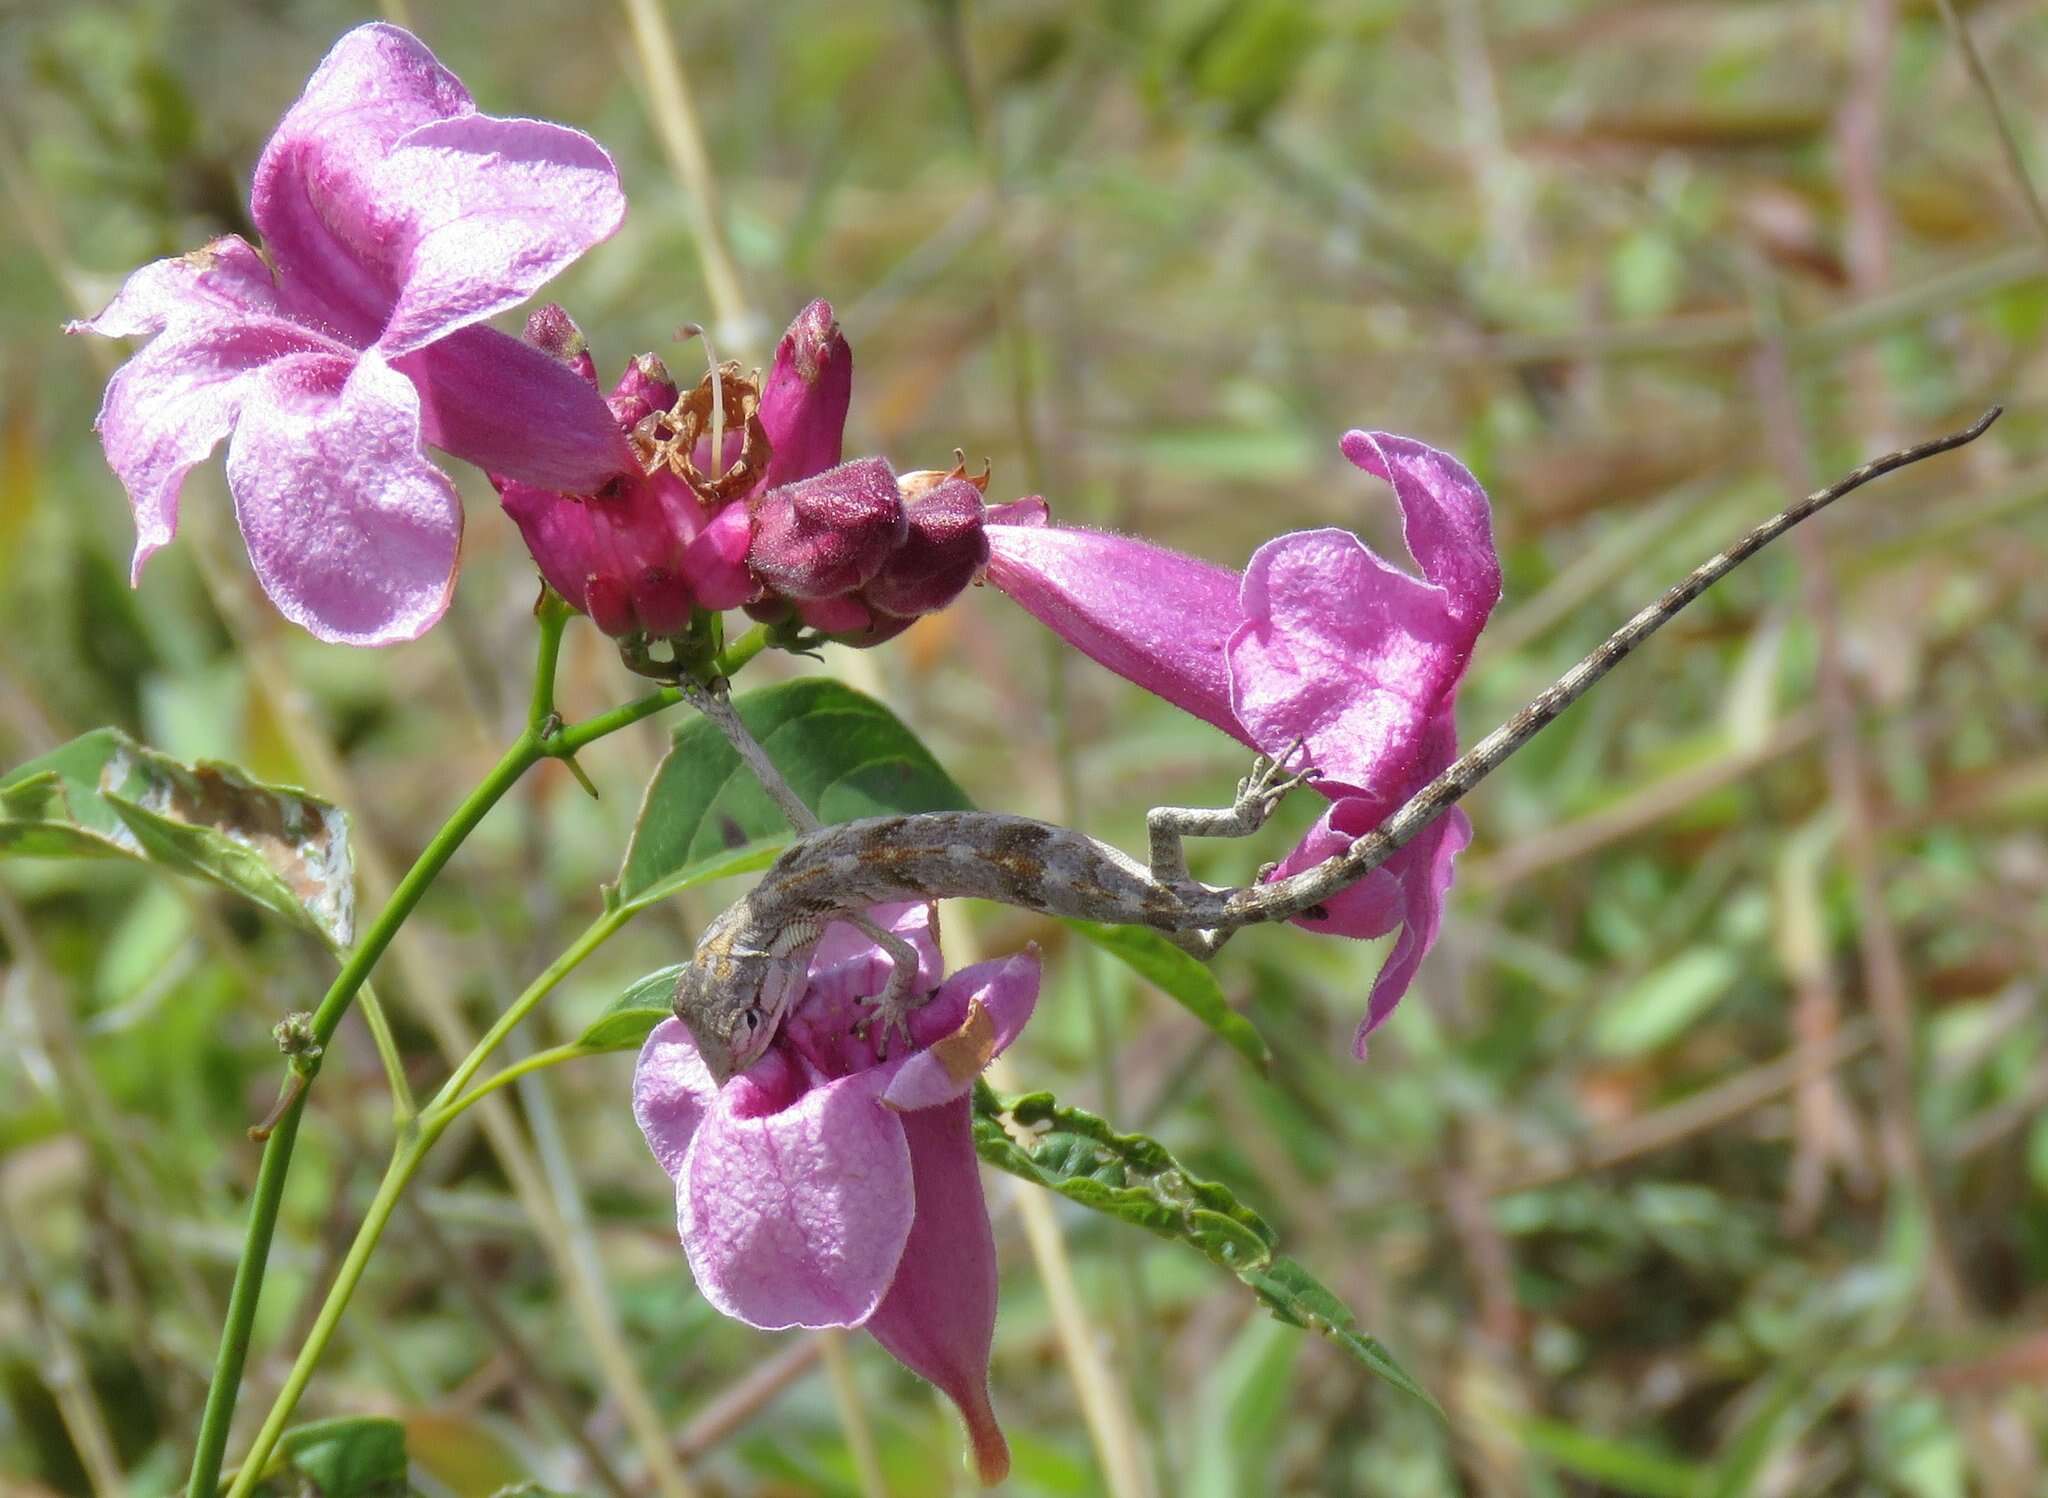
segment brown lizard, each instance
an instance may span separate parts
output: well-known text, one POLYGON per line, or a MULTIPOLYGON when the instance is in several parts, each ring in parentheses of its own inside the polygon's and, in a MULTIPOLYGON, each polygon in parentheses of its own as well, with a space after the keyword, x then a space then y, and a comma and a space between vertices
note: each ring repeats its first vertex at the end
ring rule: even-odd
POLYGON ((1316 773, 1283 768, 1293 752, 1257 761, 1228 810, 1156 808, 1149 813, 1150 867, 1077 830, 1001 812, 955 811, 873 817, 822 827, 776 772, 722 695, 685 684, 685 696, 719 724, 802 834, 747 894, 712 921, 678 983, 673 1006, 717 1082, 751 1065, 768 1045, 785 1010, 802 994, 811 952, 828 924, 839 920, 862 928, 888 952, 895 968, 872 1016, 889 1033, 924 997, 910 992, 919 965, 913 947, 867 918, 870 907, 895 901, 982 898, 1052 915, 1150 927, 1205 957, 1242 927, 1301 916, 1369 873, 1461 798, 1693 599, 1786 530, 1876 477, 1972 441, 2001 413, 1995 407, 1969 428, 1874 460, 1754 528, 1642 610, 1538 697, 1433 779, 1376 829, 1341 853, 1290 877, 1238 888, 1211 888, 1189 876, 1181 840, 1191 836, 1249 836, 1258 830, 1287 791, 1316 773))

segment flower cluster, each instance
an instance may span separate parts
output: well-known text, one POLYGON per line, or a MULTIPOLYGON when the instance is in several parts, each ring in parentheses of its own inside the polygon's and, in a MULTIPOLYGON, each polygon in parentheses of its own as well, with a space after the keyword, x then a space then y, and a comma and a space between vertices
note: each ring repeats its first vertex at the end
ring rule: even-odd
MULTIPOLYGON (((500 496, 550 585, 609 635, 663 638, 682 634, 696 612, 744 607, 759 620, 794 622, 848 644, 875 645, 953 601, 988 565, 982 477, 969 479, 963 471, 898 474, 879 456, 839 462, 852 385, 852 355, 826 301, 806 306, 780 340, 766 380, 725 363, 684 394, 652 353, 632 360, 608 400, 613 416, 640 459, 635 470, 590 493, 562 492, 494 474, 500 496)), ((530 320, 527 338, 595 385, 596 368, 580 332, 559 307, 548 306, 530 320)))
POLYGON ((1000 1482, 1010 1461, 986 1391, 996 1306, 995 1250, 971 1134, 969 1094, 976 1076, 1021 1030, 1037 1000, 1040 967, 1034 950, 963 969, 944 980, 929 905, 877 907, 870 916, 918 948, 920 987, 932 996, 911 1015, 912 1046, 881 1057, 862 1031, 866 998, 881 990, 891 969, 888 954, 851 926, 829 926, 810 961, 807 985, 762 1061, 718 1089, 680 1021, 664 1021, 647 1038, 634 1077, 634 1112, 650 1148, 676 1185, 679 1234, 700 1292, 722 1312, 761 1329, 863 1327, 904 1364, 942 1389, 962 1412, 981 1480, 1000 1482))

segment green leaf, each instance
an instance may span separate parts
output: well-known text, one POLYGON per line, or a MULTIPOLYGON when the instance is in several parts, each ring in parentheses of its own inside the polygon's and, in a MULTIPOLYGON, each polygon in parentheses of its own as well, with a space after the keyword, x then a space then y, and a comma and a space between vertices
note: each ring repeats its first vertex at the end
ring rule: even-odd
POLYGON ((1031 1093, 1004 1100, 983 1084, 977 1084, 973 1127, 976 1150, 984 1161, 1099 1212, 1193 1246, 1246 1283, 1277 1319, 1329 1338, 1376 1375, 1442 1414, 1433 1400, 1377 1340, 1361 1332, 1349 1308, 1294 1260, 1276 1255, 1277 1235, 1258 1213, 1243 1205, 1226 1186, 1190 1174, 1160 1142, 1140 1134, 1118 1132, 1103 1120, 1080 1109, 1058 1104, 1048 1092, 1031 1093))
POLYGON ((0 777, 0 854, 39 856, 136 856, 119 816, 99 796, 103 774, 132 741, 117 729, 101 728, 75 739, 0 777))
POLYGON ((1263 1073, 1271 1067, 1272 1055, 1263 1037, 1247 1018, 1232 1008, 1211 969, 1157 932, 1143 927, 1119 926, 1071 918, 1064 923, 1091 942, 1111 954, 1178 1003, 1263 1073))
MULTIPOLYGON (((804 678, 736 696, 733 705, 798 795, 827 823, 892 812, 966 809, 971 801, 906 725, 883 705, 833 680, 804 678)), ((621 903, 641 906, 703 879, 765 865, 792 834, 787 822, 714 726, 698 716, 684 723, 648 787, 616 886, 621 903), (765 853, 763 865, 746 862, 765 853)))
POLYGON ((316 1495, 320 1498, 403 1498, 409 1491, 404 1427, 398 1420, 382 1417, 341 1417, 307 1424, 284 1433, 264 1474, 266 1489, 276 1494, 316 1495))
POLYGON ((1342 1348, 1380 1378, 1427 1405, 1442 1418, 1444 1413, 1426 1389, 1402 1368, 1381 1342, 1358 1328, 1356 1318, 1346 1305, 1296 1260, 1280 1256, 1264 1272, 1243 1277, 1274 1316, 1284 1322, 1317 1333, 1342 1348))
POLYGON ((333 947, 346 947, 353 937, 353 866, 345 815, 330 803, 297 790, 259 782, 232 766, 203 761, 188 765, 141 745, 117 729, 103 728, 82 736, 0 778, 0 855, 122 857, 145 861, 215 882, 308 929, 333 947))
POLYGON ((672 1015, 672 999, 685 963, 666 966, 637 980, 607 1006, 577 1040, 577 1046, 594 1051, 637 1049, 655 1026, 672 1015))

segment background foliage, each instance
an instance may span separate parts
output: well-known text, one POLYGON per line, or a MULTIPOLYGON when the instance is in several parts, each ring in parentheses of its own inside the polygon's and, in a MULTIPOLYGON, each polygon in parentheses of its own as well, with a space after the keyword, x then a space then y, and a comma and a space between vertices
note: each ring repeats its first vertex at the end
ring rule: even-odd
MULTIPOLYGON (((1338 522, 1399 553, 1388 502, 1336 455, 1347 424, 1413 433, 1465 456, 1492 491, 1510 587, 1463 699, 1468 736, 1492 725, 1674 575, 1816 477, 2006 402, 2006 421, 1966 453, 1885 482, 1724 587, 1480 792, 1446 939, 1363 1068, 1344 1053, 1379 950, 1267 930, 1239 938, 1215 971, 1275 1052, 1265 1077, 1075 931, 999 909, 952 923, 953 955, 1043 943, 1051 987, 1008 1080, 1149 1133, 1256 1209, 1442 1404, 1449 1422, 1365 1375, 1337 1346, 1278 1324, 1200 1255, 1058 1202, 1050 1249, 991 1177, 1005 1268, 994 1382, 1024 1493, 2031 1493, 2048 1463, 2048 1022, 2039 1003, 2048 946, 2047 232, 1938 7, 1913 0, 1455 0, 693 4, 651 45, 624 7, 392 3, 492 110, 578 124, 617 154, 633 208, 626 229, 557 284, 608 370, 696 318, 752 359, 808 295, 833 299, 859 361, 850 446, 912 467, 989 454, 998 496, 1043 491, 1063 518, 1132 528, 1232 565, 1279 528, 1338 522), (713 176, 683 172, 648 48, 685 73, 713 176), (1095 1337, 1063 1339, 1065 1263, 1095 1337)), ((475 481, 456 608, 425 642, 373 654, 315 645, 254 598, 214 468, 188 485, 185 535, 127 590, 128 513, 89 430, 112 350, 59 336, 133 265, 239 228, 254 154, 320 54, 366 11, 324 0, 77 0, 0 17, 7 234, 0 238, 0 767, 107 722, 180 759, 217 756, 350 809, 365 909, 520 724, 533 576, 514 531, 475 481)), ((166 1491, 179 1480, 236 1246, 259 1118, 278 1083, 271 1025, 326 986, 320 940, 210 887, 122 860, 0 867, 0 1471, 31 1492, 166 1491)), ((628 1115, 626 1055, 552 1070, 456 1126, 372 1270, 304 1413, 394 1416, 428 1493, 639 1485, 650 1417, 702 1491, 925 1494, 962 1487, 951 1415, 869 1344, 751 1334, 695 1299, 674 1242, 671 1201, 628 1115)), ((912 723, 978 804, 1056 817, 1135 847, 1148 803, 1216 801, 1243 767, 1237 749, 1049 645, 1000 598, 979 592, 883 651, 824 663, 912 723)), ((378 975, 420 1087, 595 913, 669 729, 657 721, 585 755, 601 803, 549 764, 467 846, 378 975)), ((388 1150, 388 1105, 368 1036, 352 1019, 328 1061, 286 1202, 244 1415, 267 1402, 388 1150)), ((632 978, 677 958, 732 886, 710 886, 637 923, 548 1006, 520 1046, 572 1041, 632 978)), ((2048 168, 2048 12, 2022 0, 1963 8, 2023 163, 2048 168)), ((576 629, 563 679, 572 716, 631 690, 594 631, 576 629)), ((1257 854, 1215 847, 1204 872, 1240 877, 1257 854)))

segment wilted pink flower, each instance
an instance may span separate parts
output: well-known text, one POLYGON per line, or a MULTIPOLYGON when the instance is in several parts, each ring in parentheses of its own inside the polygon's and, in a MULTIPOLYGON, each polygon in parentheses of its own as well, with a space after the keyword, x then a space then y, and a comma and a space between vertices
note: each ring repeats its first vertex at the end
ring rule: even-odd
MULTIPOLYGON (((685 478, 664 462, 645 471, 639 463, 588 496, 567 494, 490 475, 548 585, 608 634, 668 637, 685 631, 696 608, 719 612, 747 602, 758 590, 744 563, 751 530, 745 505, 707 506, 685 478)), ((645 354, 631 361, 606 403, 622 432, 632 432, 649 418, 674 406, 679 393, 660 360, 645 354)), ((560 308, 550 304, 529 320, 528 337, 587 378, 594 378, 594 363, 580 332, 560 308)))
POLYGON ((794 600, 823 600, 853 591, 873 577, 906 536, 908 523, 893 471, 880 457, 854 460, 766 493, 755 509, 753 537, 747 563, 771 593, 794 600))
POLYGON ((421 451, 425 442, 526 483, 589 492, 630 467, 633 455, 593 387, 549 355, 479 324, 524 299, 622 222, 625 206, 612 161, 588 135, 558 125, 479 114, 462 83, 407 31, 372 23, 339 40, 270 139, 256 167, 250 207, 265 253, 232 236, 135 272, 107 310, 72 330, 155 339, 110 381, 98 425, 109 460, 130 494, 138 531, 134 572, 174 534, 183 476, 229 434, 228 481, 259 581, 283 613, 325 640, 368 645, 417 637, 445 611, 455 575, 463 515, 452 483, 421 451))
MULTIPOLYGON (((882 1060, 855 1027, 889 974, 889 958, 854 927, 832 925, 811 960, 806 990, 762 1060, 718 1090, 680 1021, 666 1020, 649 1035, 635 1071, 634 1111, 651 1149, 676 1184, 679 1233, 700 1293, 721 1312, 761 1329, 864 1327, 902 1363, 946 1392, 962 1412, 982 1482, 1001 1481, 1010 1459, 986 1391, 997 1291, 995 1250, 971 1134, 969 1093, 979 1070, 1014 1038, 1032 1012, 1040 982, 1035 950, 970 967, 948 977, 910 1018, 915 1047, 882 1060)), ((920 984, 936 984, 941 966, 927 905, 880 907, 871 914, 920 949, 920 984)))
POLYGON ((803 624, 849 646, 872 647, 897 636, 919 617, 945 608, 985 572, 990 555, 982 490, 987 478, 967 478, 959 471, 922 471, 896 476, 881 458, 850 461, 805 485, 796 485, 765 495, 756 510, 755 541, 749 559, 770 595, 754 612, 772 619, 793 612, 803 624))
MULTIPOLYGON (((1423 571, 1421 580, 1387 563, 1346 530, 1326 529, 1285 535, 1260 547, 1243 575, 1123 536, 1047 525, 1043 501, 1023 501, 991 511, 989 580, 1076 647, 1119 674, 1267 754, 1282 754, 1299 739, 1333 805, 1272 877, 1284 877, 1345 849, 1452 761, 1456 753, 1453 695, 1501 588, 1486 499, 1475 479, 1451 457, 1412 439, 1353 430, 1341 442, 1347 459, 1394 487, 1409 550, 1423 571)), ((1453 808, 1375 871, 1328 902, 1323 918, 1300 918, 1305 928, 1366 939, 1401 932, 1372 989, 1355 1049, 1397 1004, 1437 934, 1454 857, 1471 839, 1468 818, 1453 808)))
POLYGON ((860 599, 884 616, 908 620, 944 608, 984 573, 991 556, 982 491, 968 479, 948 477, 908 503, 906 537, 861 590, 860 599))
MULTIPOLYGON (((851 354, 828 305, 820 299, 805 307, 779 342, 772 370, 759 389, 733 365, 723 366, 719 382, 704 381, 683 401, 665 366, 650 353, 631 360, 607 403, 621 431, 631 437, 642 460, 595 493, 564 493, 493 474, 502 500, 549 585, 611 635, 669 636, 683 631, 696 608, 716 612, 751 602, 763 586, 746 564, 756 527, 751 513, 765 489, 786 474, 793 483, 783 494, 800 494, 830 480, 809 465, 828 467, 837 460, 850 390, 851 354), (710 454, 709 405, 719 397, 728 416, 718 462, 710 454)), ((596 368, 580 332, 559 306, 538 311, 528 325, 528 339, 594 382, 596 368)), ((844 544, 829 528, 811 546, 844 544)), ((896 504, 892 479, 887 504, 896 504)))

